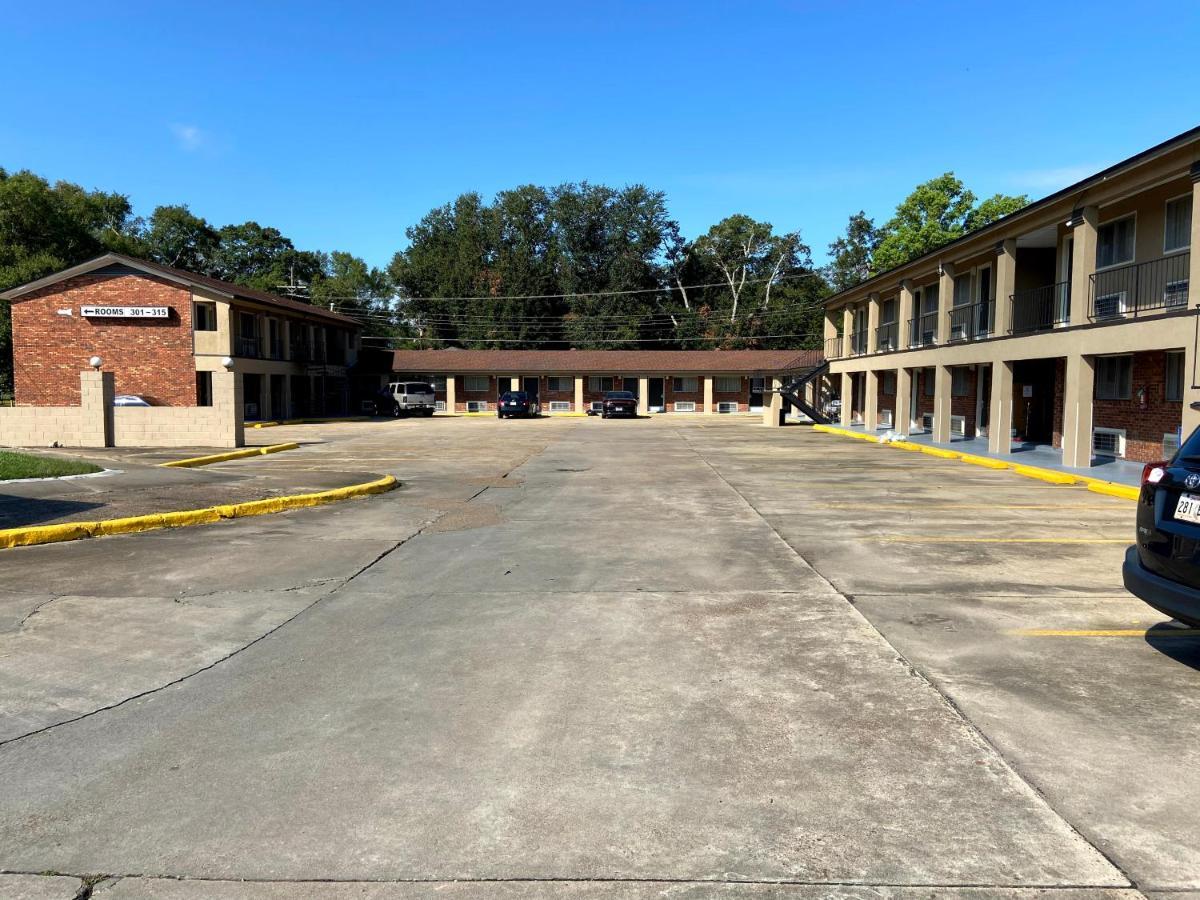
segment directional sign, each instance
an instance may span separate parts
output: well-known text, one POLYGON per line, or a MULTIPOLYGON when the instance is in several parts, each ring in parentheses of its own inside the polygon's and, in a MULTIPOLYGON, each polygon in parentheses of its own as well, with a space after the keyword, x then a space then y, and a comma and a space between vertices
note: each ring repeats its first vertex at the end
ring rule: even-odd
POLYGON ((170 307, 101 306, 82 306, 79 311, 81 316, 91 318, 168 318, 170 314, 170 307))

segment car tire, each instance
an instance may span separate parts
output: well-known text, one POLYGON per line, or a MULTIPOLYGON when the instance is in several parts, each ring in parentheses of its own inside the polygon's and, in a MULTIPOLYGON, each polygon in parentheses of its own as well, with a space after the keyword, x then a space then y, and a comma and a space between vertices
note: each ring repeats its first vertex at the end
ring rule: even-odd
POLYGON ((398 403, 393 403, 391 413, 393 418, 400 418, 402 415, 402 409, 398 403))

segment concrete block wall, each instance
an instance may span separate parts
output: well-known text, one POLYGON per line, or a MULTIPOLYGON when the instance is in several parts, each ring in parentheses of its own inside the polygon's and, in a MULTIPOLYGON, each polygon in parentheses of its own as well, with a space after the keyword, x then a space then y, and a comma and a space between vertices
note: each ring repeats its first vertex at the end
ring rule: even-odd
POLYGON ((81 405, 70 407, 24 406, 0 409, 0 445, 40 447, 56 444, 67 447, 140 446, 149 447, 209 447, 228 448, 242 446, 244 442, 241 377, 233 372, 213 373, 213 405, 209 407, 113 407, 114 375, 110 372, 85 371, 79 374, 81 405))

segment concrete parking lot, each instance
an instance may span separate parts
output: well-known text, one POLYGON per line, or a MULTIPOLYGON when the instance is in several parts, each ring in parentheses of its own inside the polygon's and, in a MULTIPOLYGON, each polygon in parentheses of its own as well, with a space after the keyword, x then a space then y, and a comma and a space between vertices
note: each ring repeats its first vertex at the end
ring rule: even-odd
POLYGON ((690 897, 1111 897, 1200 893, 1197 679, 1200 637, 1175 630, 1120 588, 1119 561, 1134 528, 1131 502, 795 428, 765 429, 749 418, 660 418, 639 421, 443 419, 274 428, 270 441, 303 440, 302 450, 217 467, 250 478, 306 473, 394 473, 404 488, 366 501, 210 526, 6 551, 0 560, 0 868, 0 896, 129 898, 690 897))

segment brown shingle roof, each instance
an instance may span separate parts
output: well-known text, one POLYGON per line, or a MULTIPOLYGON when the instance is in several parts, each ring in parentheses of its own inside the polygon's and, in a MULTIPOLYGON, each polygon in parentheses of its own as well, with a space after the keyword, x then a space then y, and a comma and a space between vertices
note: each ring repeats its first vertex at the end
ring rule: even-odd
POLYGON ((476 373, 547 374, 569 374, 580 373, 612 375, 650 373, 673 374, 709 373, 750 374, 802 370, 819 365, 823 359, 821 352, 814 350, 721 350, 686 351, 649 350, 641 351, 610 350, 400 350, 394 351, 393 371, 406 373, 453 374, 476 373))
POLYGON ((78 265, 12 289, 0 295, 0 299, 18 301, 23 295, 64 280, 113 265, 123 265, 152 274, 158 274, 170 280, 209 289, 228 296, 245 299, 356 327, 361 324, 354 318, 295 299, 281 296, 184 270, 117 253, 108 253, 78 265))

